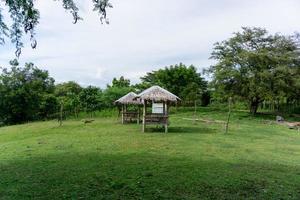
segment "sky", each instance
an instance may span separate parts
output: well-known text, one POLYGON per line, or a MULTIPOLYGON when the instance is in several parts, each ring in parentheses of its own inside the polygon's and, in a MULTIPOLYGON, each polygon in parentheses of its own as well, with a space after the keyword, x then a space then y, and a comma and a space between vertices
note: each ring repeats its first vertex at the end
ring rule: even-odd
MULTIPOLYGON (((30 43, 25 42, 25 46, 19 59, 20 63, 32 62, 38 67, 49 71, 50 76, 54 77, 57 83, 68 81, 76 81, 83 86, 92 85, 104 88, 115 77, 123 76, 130 79, 132 83, 138 83, 140 77, 151 71, 182 62, 187 65, 193 64, 200 72, 215 62, 209 59, 214 43, 228 39, 235 32, 240 31, 243 26, 266 28, 272 33, 292 34, 296 31, 300 32, 300 0, 294 0, 172 0, 110 0, 114 7, 108 10, 109 25, 101 24, 98 14, 92 11, 92 0, 75 0, 80 8, 80 15, 84 20, 72 25, 72 16, 62 8, 60 1, 46 0, 36 0, 36 6, 40 11, 41 18, 36 33, 38 44, 37 49, 30 49, 30 43)), ((0 46, 0 66, 8 67, 9 61, 14 58, 15 49, 8 41, 5 46, 0 46)))

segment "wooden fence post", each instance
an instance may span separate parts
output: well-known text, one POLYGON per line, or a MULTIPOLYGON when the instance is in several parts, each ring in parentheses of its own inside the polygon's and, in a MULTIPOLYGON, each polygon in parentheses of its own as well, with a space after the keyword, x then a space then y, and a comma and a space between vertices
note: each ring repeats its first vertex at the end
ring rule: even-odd
POLYGON ((230 97, 228 101, 228 107, 229 111, 228 109, 228 115, 226 124, 225 129, 225 134, 229 133, 228 132, 229 127, 229 123, 231 114, 231 109, 232 97, 230 97))
POLYGON ((142 131, 144 134, 146 127, 146 118, 147 106, 147 102, 148 101, 144 100, 143 111, 143 122, 142 131))
POLYGON ((124 109, 124 105, 122 105, 121 118, 122 124, 124 124, 124 111, 125 113, 124 109))
POLYGON ((62 126, 63 114, 63 102, 61 102, 60 109, 60 126, 62 126))
POLYGON ((196 124, 196 119, 197 105, 197 100, 195 100, 194 103, 194 124, 196 124))

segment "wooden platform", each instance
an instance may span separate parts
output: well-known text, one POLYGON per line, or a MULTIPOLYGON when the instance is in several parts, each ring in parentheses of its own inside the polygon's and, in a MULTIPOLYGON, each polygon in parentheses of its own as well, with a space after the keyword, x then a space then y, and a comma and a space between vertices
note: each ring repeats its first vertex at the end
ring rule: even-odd
POLYGON ((169 120, 167 119, 169 119, 168 115, 164 114, 155 114, 151 113, 153 114, 146 114, 143 118, 143 131, 144 133, 146 129, 146 125, 163 125, 165 128, 165 133, 169 132, 168 131, 169 120))
POLYGON ((122 124, 127 123, 137 122, 139 125, 140 121, 140 116, 139 112, 135 112, 131 111, 132 112, 127 111, 125 112, 120 113, 122 114, 122 124))
POLYGON ((163 125, 168 124, 168 115, 160 114, 147 114, 145 117, 145 123, 148 124, 158 124, 163 125))

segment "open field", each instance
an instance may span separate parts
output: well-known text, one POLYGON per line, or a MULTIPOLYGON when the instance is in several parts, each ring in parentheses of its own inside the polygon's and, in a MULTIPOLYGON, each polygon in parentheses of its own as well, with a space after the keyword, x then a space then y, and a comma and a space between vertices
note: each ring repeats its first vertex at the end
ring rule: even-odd
MULTIPOLYGON (((224 125, 204 123, 182 120, 193 116, 193 112, 179 112, 171 115, 171 124, 168 135, 156 129, 146 133, 141 133, 141 126, 133 124, 121 126, 116 117, 99 117, 91 124, 84 125, 80 120, 67 120, 61 128, 56 121, 40 122, 0 128, 0 199, 173 199, 300 199, 300 132, 278 125, 263 123, 264 117, 251 118, 246 112, 233 112, 229 135, 224 135, 224 125)), ((207 119, 226 120, 226 112, 217 111, 202 108, 198 113, 199 117, 207 119)))

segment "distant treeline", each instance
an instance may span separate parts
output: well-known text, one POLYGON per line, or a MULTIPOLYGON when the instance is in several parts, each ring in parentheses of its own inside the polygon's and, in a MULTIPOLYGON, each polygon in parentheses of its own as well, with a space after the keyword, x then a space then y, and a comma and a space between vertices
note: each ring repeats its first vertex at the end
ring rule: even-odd
POLYGON ((131 84, 129 79, 125 79, 123 76, 119 78, 114 78, 110 84, 104 89, 94 86, 83 87, 73 81, 56 84, 54 79, 50 77, 48 72, 37 67, 32 63, 25 64, 25 67, 20 67, 15 59, 11 64, 10 69, 3 68, 0 77, 0 121, 2 125, 23 123, 31 121, 58 118, 62 108, 64 116, 69 116, 78 117, 80 112, 86 112, 92 116, 94 112, 109 108, 115 107, 114 101, 131 91, 139 92, 153 85, 157 84, 169 90, 175 94, 183 98, 188 104, 198 99, 203 101, 203 105, 209 104, 209 95, 207 91, 207 82, 203 79, 194 66, 186 66, 182 64, 172 66, 156 71, 151 72, 141 78, 141 83, 134 85, 131 84))
POLYGON ((249 109, 252 114, 256 114, 258 109, 269 111, 277 111, 295 113, 300 112, 300 67, 299 34, 288 36, 278 34, 270 35, 265 29, 257 28, 243 28, 243 32, 235 33, 232 38, 215 44, 211 57, 217 63, 204 71, 211 81, 206 81, 193 65, 187 66, 181 63, 177 65, 166 67, 162 69, 150 72, 143 76, 139 84, 132 85, 129 80, 123 77, 115 78, 104 89, 94 86, 83 87, 73 81, 57 84, 47 71, 41 70, 32 63, 28 63, 20 67, 17 60, 10 61, 10 68, 3 68, 0 77, 0 125, 15 124, 31 121, 57 118, 62 110, 64 115, 77 117, 80 112, 92 113, 105 109, 115 107, 114 101, 131 91, 138 93, 153 85, 158 85, 168 90, 181 98, 180 106, 190 106, 199 105, 206 106, 210 104, 225 108, 230 97, 235 106, 244 109, 249 109))

